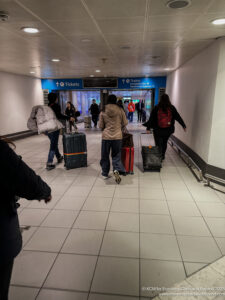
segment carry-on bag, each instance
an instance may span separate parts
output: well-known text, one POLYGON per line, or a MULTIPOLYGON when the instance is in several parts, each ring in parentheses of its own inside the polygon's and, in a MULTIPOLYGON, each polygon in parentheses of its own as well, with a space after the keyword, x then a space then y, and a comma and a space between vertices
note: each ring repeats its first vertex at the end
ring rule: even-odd
POLYGON ((134 174, 133 168, 134 162, 134 147, 123 147, 121 153, 121 160, 125 169, 126 173, 129 174, 134 174))
POLYGON ((85 116, 84 119, 84 128, 91 128, 92 127, 91 124, 91 117, 89 116, 85 116))
POLYGON ((144 145, 143 146, 142 139, 142 135, 148 136, 145 134, 141 134, 140 139, 141 146, 141 150, 143 162, 143 166, 144 172, 147 171, 159 171, 159 173, 162 166, 162 157, 161 152, 158 146, 144 145))
POLYGON ((65 168, 68 169, 78 168, 83 167, 87 167, 87 150, 86 135, 83 133, 65 133, 63 136, 63 142, 64 160, 65 168))

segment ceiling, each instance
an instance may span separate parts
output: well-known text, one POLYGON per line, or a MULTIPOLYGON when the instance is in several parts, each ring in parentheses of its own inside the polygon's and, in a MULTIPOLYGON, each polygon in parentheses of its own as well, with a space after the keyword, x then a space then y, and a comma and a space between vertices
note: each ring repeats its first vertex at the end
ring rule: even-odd
POLYGON ((30 71, 36 72, 32 76, 43 78, 58 78, 87 77, 92 74, 99 77, 108 76, 116 76, 121 77, 150 75, 151 76, 165 75, 178 67, 213 42, 215 38, 225 36, 225 25, 217 27, 209 22, 218 17, 225 17, 225 0, 192 0, 192 5, 182 10, 171 9, 166 6, 167 0, 0 0, 0 10, 9 12, 9 21, 0 23, 0 70, 15 73, 31 76, 30 71), (29 35, 20 30, 26 26, 35 26, 41 31, 37 34, 29 35), (52 62, 51 58, 58 58, 62 61, 56 63, 52 62), (100 69, 101 73, 95 73, 95 69, 100 69))

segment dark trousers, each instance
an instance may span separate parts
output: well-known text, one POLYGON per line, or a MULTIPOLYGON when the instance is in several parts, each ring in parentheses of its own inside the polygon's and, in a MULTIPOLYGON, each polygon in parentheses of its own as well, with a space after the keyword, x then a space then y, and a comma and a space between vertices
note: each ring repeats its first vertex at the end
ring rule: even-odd
POLYGON ((13 267, 14 259, 12 259, 6 262, 0 262, 0 300, 8 300, 8 294, 11 277, 13 267))
POLYGON ((142 111, 141 110, 137 112, 138 114, 138 122, 142 122, 142 111))
POLYGON ((97 126, 98 119, 98 115, 92 115, 92 120, 94 124, 94 126, 97 126))
POLYGON ((121 156, 122 140, 102 140, 101 159, 100 164, 102 168, 102 174, 103 176, 107 176, 110 170, 110 158, 109 160, 110 151, 111 149, 112 163, 113 167, 113 171, 116 170, 120 172, 125 172, 124 166, 123 165, 121 161, 121 156))
POLYGON ((48 156, 48 163, 53 163, 54 156, 58 157, 57 158, 57 159, 61 157, 61 155, 59 151, 58 146, 59 135, 60 131, 58 130, 50 133, 48 133, 48 137, 50 140, 50 148, 48 156))
POLYGON ((128 114, 128 118, 130 122, 133 122, 133 115, 134 113, 133 112, 129 112, 128 114))
POLYGON ((158 146, 162 154, 162 157, 164 160, 165 156, 165 152, 166 154, 168 140, 171 134, 172 133, 170 129, 165 128, 165 129, 154 130, 154 137, 156 146, 158 146))

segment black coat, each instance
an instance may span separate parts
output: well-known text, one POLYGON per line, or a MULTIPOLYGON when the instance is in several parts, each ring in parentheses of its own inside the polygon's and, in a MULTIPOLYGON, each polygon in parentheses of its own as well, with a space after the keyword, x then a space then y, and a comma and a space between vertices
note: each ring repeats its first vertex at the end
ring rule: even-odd
POLYGON ((92 115, 99 115, 100 111, 99 113, 99 107, 96 103, 91 105, 89 110, 90 110, 92 115))
POLYGON ((10 148, 6 142, 0 140, 0 189, 1 193, 0 200, 0 260, 4 260, 11 259, 17 256, 22 247, 22 237, 20 231, 17 212, 18 203, 15 201, 20 197, 30 200, 37 199, 39 200, 48 198, 51 194, 51 189, 40 177, 36 175, 34 171, 26 165, 18 155, 10 148))
MULTIPOLYGON (((149 120, 143 125, 146 126, 149 131, 151 128, 157 131, 158 130, 162 129, 160 127, 159 129, 158 122, 158 105, 154 107, 152 111, 149 120)), ((184 128, 186 128, 186 126, 183 120, 179 114, 174 106, 172 104, 171 108, 172 114, 171 126, 167 128, 166 129, 166 130, 172 132, 170 133, 174 133, 175 129, 174 123, 175 125, 175 120, 179 122, 180 125, 184 128)), ((163 130, 165 130, 164 127, 163 130)))
POLYGON ((70 117, 65 115, 61 113, 61 108, 59 104, 57 103, 53 103, 55 104, 49 104, 49 105, 55 113, 56 116, 58 120, 69 120, 70 118, 70 117))
POLYGON ((66 108, 65 113, 68 117, 72 117, 75 118, 76 117, 75 113, 75 109, 74 108, 68 109, 70 108, 66 108))

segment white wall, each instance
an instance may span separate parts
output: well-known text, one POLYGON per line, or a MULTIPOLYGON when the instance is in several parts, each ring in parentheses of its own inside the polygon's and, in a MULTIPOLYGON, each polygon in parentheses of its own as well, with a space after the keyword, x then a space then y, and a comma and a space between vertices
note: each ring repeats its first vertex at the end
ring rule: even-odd
POLYGON ((211 135, 209 153, 209 164, 220 168, 225 169, 225 39, 220 40, 220 45, 219 60, 217 77, 215 94, 212 124, 211 135))
POLYGON ((27 121, 30 115, 32 107, 39 104, 43 104, 43 96, 41 84, 41 80, 30 77, 18 75, 2 72, 0 72, 0 135, 4 135, 27 130, 27 121))
POLYGON ((169 75, 167 81, 167 92, 171 98, 172 103, 176 106, 178 111, 181 115, 185 122, 187 127, 187 133, 185 133, 178 123, 176 126, 175 136, 183 142, 199 155, 204 161, 208 163, 208 158, 210 145, 212 121, 213 119, 214 100, 217 77, 220 43, 218 40, 209 47, 190 60, 174 72, 169 75))

